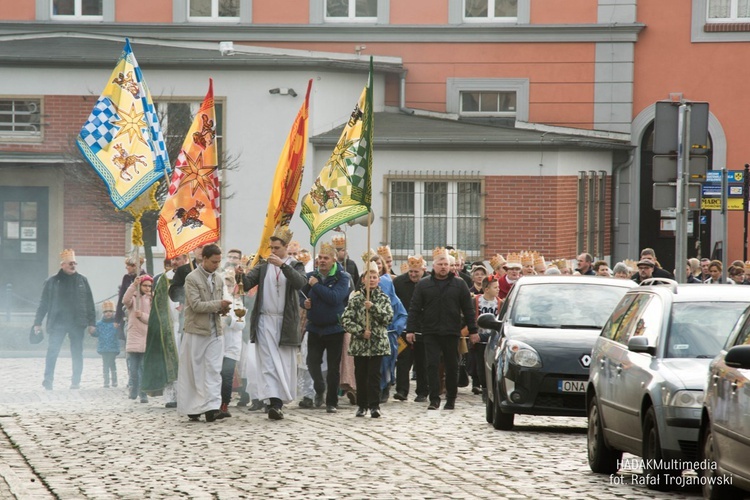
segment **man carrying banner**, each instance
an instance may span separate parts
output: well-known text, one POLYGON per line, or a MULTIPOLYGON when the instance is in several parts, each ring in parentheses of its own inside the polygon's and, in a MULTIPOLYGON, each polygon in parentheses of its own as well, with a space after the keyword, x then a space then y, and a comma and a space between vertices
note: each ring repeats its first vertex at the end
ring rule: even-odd
POLYGON ((270 238, 270 254, 265 262, 252 268, 243 278, 243 288, 248 290, 257 285, 258 289, 251 316, 250 332, 251 340, 255 345, 255 354, 257 363, 256 384, 258 393, 254 396, 261 400, 269 400, 268 419, 279 420, 284 418, 283 403, 290 403, 296 399, 297 387, 297 350, 301 343, 300 325, 300 310, 298 292, 307 282, 303 264, 288 255, 288 245, 293 235, 286 226, 279 226, 270 238))

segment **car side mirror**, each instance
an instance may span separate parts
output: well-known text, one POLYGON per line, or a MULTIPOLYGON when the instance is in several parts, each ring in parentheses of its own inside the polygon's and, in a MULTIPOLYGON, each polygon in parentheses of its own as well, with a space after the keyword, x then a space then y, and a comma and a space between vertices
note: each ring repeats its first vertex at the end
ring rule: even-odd
POLYGON ((655 347, 649 345, 649 341, 648 338, 640 336, 634 336, 629 339, 628 344, 628 350, 632 352, 641 353, 646 353, 654 356, 656 351, 655 347))
POLYGON ((502 322, 497 320, 497 319, 493 314, 489 313, 484 314, 480 315, 477 321, 478 324, 481 328, 494 330, 499 331, 502 329, 502 322))
POLYGON ((724 361, 727 366, 739 369, 750 369, 750 345, 740 345, 730 348, 725 357, 724 361))

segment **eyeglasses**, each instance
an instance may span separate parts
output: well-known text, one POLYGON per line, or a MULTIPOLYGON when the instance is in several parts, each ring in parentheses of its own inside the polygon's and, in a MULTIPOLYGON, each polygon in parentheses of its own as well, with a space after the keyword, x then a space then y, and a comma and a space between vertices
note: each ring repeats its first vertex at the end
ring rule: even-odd
POLYGON ((77 262, 73 261, 72 262, 68 262, 68 265, 74 266, 78 264, 77 262))

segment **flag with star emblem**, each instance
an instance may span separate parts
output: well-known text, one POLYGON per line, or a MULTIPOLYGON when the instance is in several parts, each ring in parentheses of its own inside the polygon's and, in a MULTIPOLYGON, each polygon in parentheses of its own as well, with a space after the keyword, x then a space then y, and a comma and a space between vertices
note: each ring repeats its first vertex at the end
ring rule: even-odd
POLYGON ((104 181, 114 205, 119 209, 126 207, 155 182, 170 172, 170 165, 163 136, 151 96, 128 40, 126 39, 125 47, 102 93, 96 102, 76 141, 79 149, 86 160, 104 181))
POLYGON ((356 106, 344 128, 339 140, 332 154, 313 184, 309 192, 303 197, 300 216, 311 231, 310 242, 314 246, 323 234, 347 222, 358 218, 369 213, 371 209, 371 189, 373 118, 372 102, 373 72, 373 62, 371 56, 368 83, 363 90, 356 106))
POLYGON ((167 197, 160 212, 157 224, 158 231, 168 259, 186 253, 198 247, 217 241, 220 235, 220 185, 218 173, 218 159, 216 139, 216 123, 212 79, 209 79, 209 90, 187 134, 176 162, 167 197))

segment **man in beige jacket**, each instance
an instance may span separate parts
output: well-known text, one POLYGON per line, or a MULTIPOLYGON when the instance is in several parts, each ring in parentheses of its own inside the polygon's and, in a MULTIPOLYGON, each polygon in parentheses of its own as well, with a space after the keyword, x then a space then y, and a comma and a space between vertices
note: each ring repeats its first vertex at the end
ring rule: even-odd
POLYGON ((188 416, 191 421, 198 421, 201 414, 205 413, 207 423, 215 421, 221 404, 221 372, 223 353, 222 323, 219 315, 229 311, 231 301, 223 299, 223 282, 216 272, 221 263, 221 250, 218 245, 210 244, 202 248, 203 261, 185 279, 185 312, 184 333, 179 349, 179 368, 177 384, 178 404, 177 409, 179 414, 188 416))

